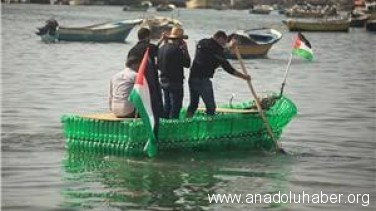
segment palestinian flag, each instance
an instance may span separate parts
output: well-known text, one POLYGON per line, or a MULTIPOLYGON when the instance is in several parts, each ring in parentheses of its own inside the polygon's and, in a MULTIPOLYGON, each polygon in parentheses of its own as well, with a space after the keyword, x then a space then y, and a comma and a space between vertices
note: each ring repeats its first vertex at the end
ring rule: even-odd
POLYGON ((292 54, 299 56, 308 60, 311 61, 313 60, 313 51, 312 51, 310 42, 304 37, 302 33, 299 32, 293 48, 292 54))
POLYGON ((149 56, 149 46, 145 52, 137 74, 136 81, 133 89, 128 99, 134 104, 136 108, 138 113, 147 129, 149 136, 148 140, 143 150, 151 157, 155 156, 157 152, 157 148, 156 143, 158 138, 159 118, 159 107, 160 99, 158 99, 160 90, 158 79, 156 76, 155 72, 153 65, 149 56))

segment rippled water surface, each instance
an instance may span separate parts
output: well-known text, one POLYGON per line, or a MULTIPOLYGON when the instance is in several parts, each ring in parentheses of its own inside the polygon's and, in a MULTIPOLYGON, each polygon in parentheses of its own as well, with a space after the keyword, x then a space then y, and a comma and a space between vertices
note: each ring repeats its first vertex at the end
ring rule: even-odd
MULTIPOLYGON (((123 12, 121 7, 107 6, 2 5, 2 179, 2 210, 11 210, 171 210, 374 210, 376 206, 375 155, 376 143, 376 85, 376 36, 361 29, 352 30, 348 33, 305 33, 313 46, 316 58, 312 64, 297 58, 293 60, 285 91, 298 107, 298 116, 288 125, 281 138, 284 147, 291 155, 280 156, 251 152, 223 152, 213 155, 204 154, 172 155, 151 160, 68 153, 65 149, 60 120, 61 114, 71 112, 99 112, 107 109, 108 79, 115 73, 122 69, 126 54, 136 41, 136 30, 132 31, 125 43, 70 43, 44 44, 34 33, 35 29, 43 24, 46 19, 54 16, 61 25, 80 26, 113 20, 137 18, 156 14, 153 10, 145 14, 123 12), (213 193, 260 194, 277 193, 296 192, 339 194, 370 194, 368 207, 359 199, 358 203, 312 204, 209 204, 207 195, 213 193)), ((251 15, 246 11, 180 10, 172 13, 161 13, 157 15, 172 15, 182 21, 189 38, 188 43, 190 52, 193 58, 195 42, 221 29, 227 32, 263 26, 271 26, 284 31, 283 39, 272 48, 267 59, 246 60, 246 65, 251 74, 257 91, 278 91, 289 56, 294 34, 286 31, 281 25, 282 16, 275 14, 264 16, 251 15)), ((214 79, 217 103, 226 103, 233 93, 238 101, 250 98, 250 93, 245 83, 219 70, 214 79)), ((185 102, 187 106, 188 95, 186 87, 185 102)), ((239 67, 238 61, 232 61, 235 67, 239 67)))

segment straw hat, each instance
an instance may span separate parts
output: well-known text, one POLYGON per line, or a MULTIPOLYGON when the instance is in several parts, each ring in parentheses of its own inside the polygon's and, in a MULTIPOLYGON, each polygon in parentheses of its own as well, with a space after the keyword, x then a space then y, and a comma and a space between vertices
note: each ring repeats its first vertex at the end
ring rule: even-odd
POLYGON ((188 35, 184 35, 184 30, 181 28, 177 27, 173 27, 170 32, 166 37, 170 39, 188 39, 188 35))

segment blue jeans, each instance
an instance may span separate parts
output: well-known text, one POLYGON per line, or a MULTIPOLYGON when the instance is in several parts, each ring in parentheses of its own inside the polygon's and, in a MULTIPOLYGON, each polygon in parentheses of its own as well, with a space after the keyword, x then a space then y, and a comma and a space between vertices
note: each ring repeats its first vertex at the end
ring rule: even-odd
POLYGON ((191 116, 194 114, 198 107, 200 97, 202 98, 205 104, 206 108, 206 113, 209 115, 213 115, 215 114, 216 104, 215 104, 213 88, 212 82, 210 78, 206 78, 202 79, 198 78, 190 78, 188 84, 189 82, 190 100, 190 104, 187 111, 187 116, 191 116))
POLYGON ((175 118, 173 119, 179 118, 179 114, 182 107, 184 93, 183 92, 183 85, 170 85, 168 86, 162 86, 163 94, 163 117, 166 118, 175 118))

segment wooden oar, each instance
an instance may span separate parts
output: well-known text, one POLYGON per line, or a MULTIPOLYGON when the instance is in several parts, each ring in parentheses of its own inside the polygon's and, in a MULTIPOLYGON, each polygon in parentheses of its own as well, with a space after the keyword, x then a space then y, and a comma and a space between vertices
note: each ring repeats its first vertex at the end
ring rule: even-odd
MULTIPOLYGON (((247 80, 247 83, 250 90, 255 100, 257 109, 258 110, 263 121, 266 127, 268 133, 273 142, 274 146, 276 152, 279 152, 285 154, 287 153, 280 147, 275 139, 270 126, 265 116, 258 98, 256 93, 250 80, 247 80)), ((238 60, 239 60, 242 70, 245 75, 248 75, 248 73, 246 69, 239 51, 237 44, 235 43, 233 46, 234 50, 238 60)))

